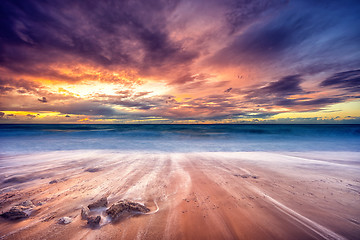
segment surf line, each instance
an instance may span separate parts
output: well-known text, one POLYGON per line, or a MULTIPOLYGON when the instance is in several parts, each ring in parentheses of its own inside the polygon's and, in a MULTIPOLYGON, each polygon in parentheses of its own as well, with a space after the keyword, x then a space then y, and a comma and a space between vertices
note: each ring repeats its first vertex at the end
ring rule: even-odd
POLYGON ((258 193, 262 195, 267 199, 274 204, 277 209, 293 219, 311 230, 319 235, 325 239, 334 240, 346 240, 346 238, 317 223, 309 219, 279 202, 260 190, 254 186, 252 186, 253 190, 258 193))

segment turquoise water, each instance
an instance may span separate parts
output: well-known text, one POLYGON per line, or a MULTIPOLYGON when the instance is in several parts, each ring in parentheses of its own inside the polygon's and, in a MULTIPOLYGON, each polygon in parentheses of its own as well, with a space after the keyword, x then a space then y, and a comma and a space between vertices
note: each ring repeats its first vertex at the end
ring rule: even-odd
POLYGON ((19 125, 0 125, 0 148, 1 154, 12 154, 44 151, 94 149, 112 149, 128 151, 151 152, 191 152, 202 151, 206 152, 217 151, 273 151, 360 151, 360 125, 218 125, 98 125, 63 124, 49 125, 32 124, 19 125))

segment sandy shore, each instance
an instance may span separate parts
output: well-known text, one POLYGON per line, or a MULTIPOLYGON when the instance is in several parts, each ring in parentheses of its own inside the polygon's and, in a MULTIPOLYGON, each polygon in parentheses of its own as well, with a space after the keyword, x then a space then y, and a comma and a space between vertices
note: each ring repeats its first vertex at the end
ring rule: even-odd
POLYGON ((132 154, 107 151, 65 151, 14 156, 2 156, 0 160, 0 213, 8 211, 11 207, 30 199, 34 205, 30 217, 16 221, 0 218, 0 238, 7 239, 360 239, 360 163, 358 153, 344 152, 270 153, 266 152, 212 153, 170 153, 148 154, 144 153, 132 154), (106 196, 110 205, 122 199, 130 199, 146 205, 151 211, 147 214, 126 216, 114 222, 100 209, 98 213, 102 218, 99 227, 90 227, 81 219, 80 208, 106 196), (60 217, 70 217, 73 221, 66 225, 57 223, 60 217))

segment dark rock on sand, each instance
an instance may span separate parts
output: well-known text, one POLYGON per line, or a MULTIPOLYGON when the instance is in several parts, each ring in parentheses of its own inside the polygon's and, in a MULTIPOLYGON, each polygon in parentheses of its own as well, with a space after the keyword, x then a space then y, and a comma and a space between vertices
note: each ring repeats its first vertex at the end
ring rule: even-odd
POLYGON ((88 206, 89 209, 92 209, 102 207, 107 207, 108 201, 107 203, 107 199, 108 198, 104 197, 95 202, 89 205, 88 206))
POLYGON ((254 175, 246 174, 241 174, 243 175, 239 174, 234 174, 235 177, 247 178, 251 178, 250 177, 254 179, 258 179, 259 177, 254 175))
POLYGON ((234 174, 235 177, 247 178, 251 176, 247 174, 240 175, 242 174, 234 174))
POLYGON ((58 183, 58 180, 53 180, 49 182, 49 184, 53 184, 58 183))
POLYGON ((11 194, 7 193, 3 196, 3 199, 7 199, 11 198, 15 196, 15 194, 11 194))
POLYGON ((30 208, 34 208, 35 206, 31 200, 27 200, 18 205, 19 206, 27 207, 30 208))
POLYGON ((90 212, 89 208, 85 206, 83 206, 81 210, 81 216, 83 220, 87 220, 89 216, 90 212))
POLYGON ((99 216, 95 216, 97 217, 88 217, 87 222, 87 224, 91 226, 95 226, 99 225, 100 221, 101 221, 101 217, 99 216))
POLYGON ((29 217, 33 208, 35 207, 33 203, 29 200, 26 201, 18 205, 14 206, 7 212, 1 214, 0 216, 7 219, 12 220, 16 220, 29 217))
POLYGON ((15 220, 29 217, 31 212, 32 211, 28 211, 28 208, 21 206, 13 206, 9 211, 2 214, 0 216, 7 219, 11 220, 15 220))
POLYGON ((110 208, 106 210, 106 212, 110 217, 114 219, 118 217, 123 213, 146 213, 150 211, 147 207, 139 203, 129 200, 121 200, 111 206, 110 208))
POLYGON ((101 171, 101 168, 95 168, 97 167, 93 168, 89 168, 84 171, 88 172, 96 172, 101 171))
POLYGON ((63 217, 59 219, 58 222, 60 224, 66 224, 64 225, 71 223, 72 222, 72 218, 68 217, 63 217))

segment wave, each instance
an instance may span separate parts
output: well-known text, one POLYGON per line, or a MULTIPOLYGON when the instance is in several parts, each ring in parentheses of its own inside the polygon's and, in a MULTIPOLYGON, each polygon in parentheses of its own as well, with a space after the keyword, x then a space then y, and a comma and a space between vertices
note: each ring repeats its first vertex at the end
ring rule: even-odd
POLYGON ((32 125, 0 125, 0 152, 6 153, 87 149, 114 149, 128 151, 186 152, 205 151, 308 151, 360 151, 360 125, 86 125, 66 124, 32 125))

